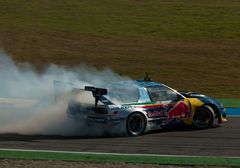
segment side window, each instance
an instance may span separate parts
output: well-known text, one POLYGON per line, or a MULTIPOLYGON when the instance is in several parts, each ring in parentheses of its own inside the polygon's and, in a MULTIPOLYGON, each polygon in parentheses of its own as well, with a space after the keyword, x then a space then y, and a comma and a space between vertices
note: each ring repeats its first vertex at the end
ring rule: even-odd
POLYGON ((168 101, 170 100, 175 101, 179 98, 178 97, 177 93, 176 93, 170 89, 164 86, 151 86, 153 87, 148 87, 147 89, 151 98, 152 101, 168 101))
POLYGON ((108 96, 109 96, 111 100, 116 101, 121 103, 138 102, 139 98, 139 92, 138 88, 111 88, 110 90, 109 88, 108 96))

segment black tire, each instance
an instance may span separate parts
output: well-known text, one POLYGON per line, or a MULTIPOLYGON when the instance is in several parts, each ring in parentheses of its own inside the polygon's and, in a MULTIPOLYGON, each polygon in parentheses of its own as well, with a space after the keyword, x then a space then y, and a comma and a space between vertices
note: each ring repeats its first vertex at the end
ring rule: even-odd
POLYGON ((213 124, 215 116, 214 111, 210 106, 205 105, 205 106, 198 108, 195 112, 193 118, 193 122, 192 120, 193 126, 194 126, 199 129, 204 129, 209 128, 213 124))
POLYGON ((138 112, 135 112, 131 114, 128 117, 126 127, 127 127, 127 131, 129 136, 137 136, 141 135, 145 132, 146 126, 146 120, 144 115, 138 112))

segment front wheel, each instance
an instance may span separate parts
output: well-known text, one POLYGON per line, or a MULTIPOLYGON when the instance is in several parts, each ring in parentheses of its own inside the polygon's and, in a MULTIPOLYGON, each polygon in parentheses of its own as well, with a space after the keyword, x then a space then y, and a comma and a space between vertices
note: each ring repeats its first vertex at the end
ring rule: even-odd
POLYGON ((205 105, 205 106, 198 108, 195 112, 193 117, 193 121, 192 122, 195 127, 199 129, 204 129, 209 127, 212 126, 212 125, 214 121, 214 110, 209 106, 205 105))
POLYGON ((146 120, 143 114, 139 113, 134 113, 130 115, 127 120, 127 131, 130 136, 138 136, 143 134, 145 130, 146 126, 146 120))

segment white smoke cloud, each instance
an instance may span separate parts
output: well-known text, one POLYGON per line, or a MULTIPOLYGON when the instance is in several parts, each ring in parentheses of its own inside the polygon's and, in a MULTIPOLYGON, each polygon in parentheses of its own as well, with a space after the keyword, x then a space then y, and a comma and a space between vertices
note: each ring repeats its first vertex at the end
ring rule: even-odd
POLYGON ((82 88, 86 85, 90 85, 99 87, 103 87, 112 82, 129 79, 127 77, 123 77, 113 72, 109 69, 107 69, 100 71, 92 67, 90 69, 88 66, 84 65, 69 69, 55 65, 50 65, 44 73, 40 74, 34 71, 30 64, 25 63, 17 66, 11 58, 1 50, 0 55, 0 133, 36 134, 47 135, 89 135, 89 131, 94 136, 98 135, 99 131, 89 127, 82 121, 76 121, 68 118, 66 112, 68 101, 68 97, 64 98, 56 102, 54 99, 54 90, 53 81, 56 80, 66 83, 71 83, 69 90, 73 88, 82 88))

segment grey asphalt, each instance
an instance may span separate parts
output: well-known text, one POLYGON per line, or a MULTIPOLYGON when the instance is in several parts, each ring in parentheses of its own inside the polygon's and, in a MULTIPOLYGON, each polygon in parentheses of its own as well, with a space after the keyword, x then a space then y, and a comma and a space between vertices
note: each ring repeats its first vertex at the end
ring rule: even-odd
POLYGON ((234 117, 228 119, 228 122, 218 127, 215 127, 203 130, 197 130, 187 127, 183 127, 166 130, 151 132, 142 136, 136 137, 94 137, 96 138, 88 137, 74 137, 52 136, 43 136, 39 135, 33 136, 29 136, 10 134, 4 134, 0 135, 0 148, 13 148, 22 149, 49 150, 70 151, 93 152, 103 152, 149 154, 178 155, 210 156, 240 156, 240 118, 234 117))

